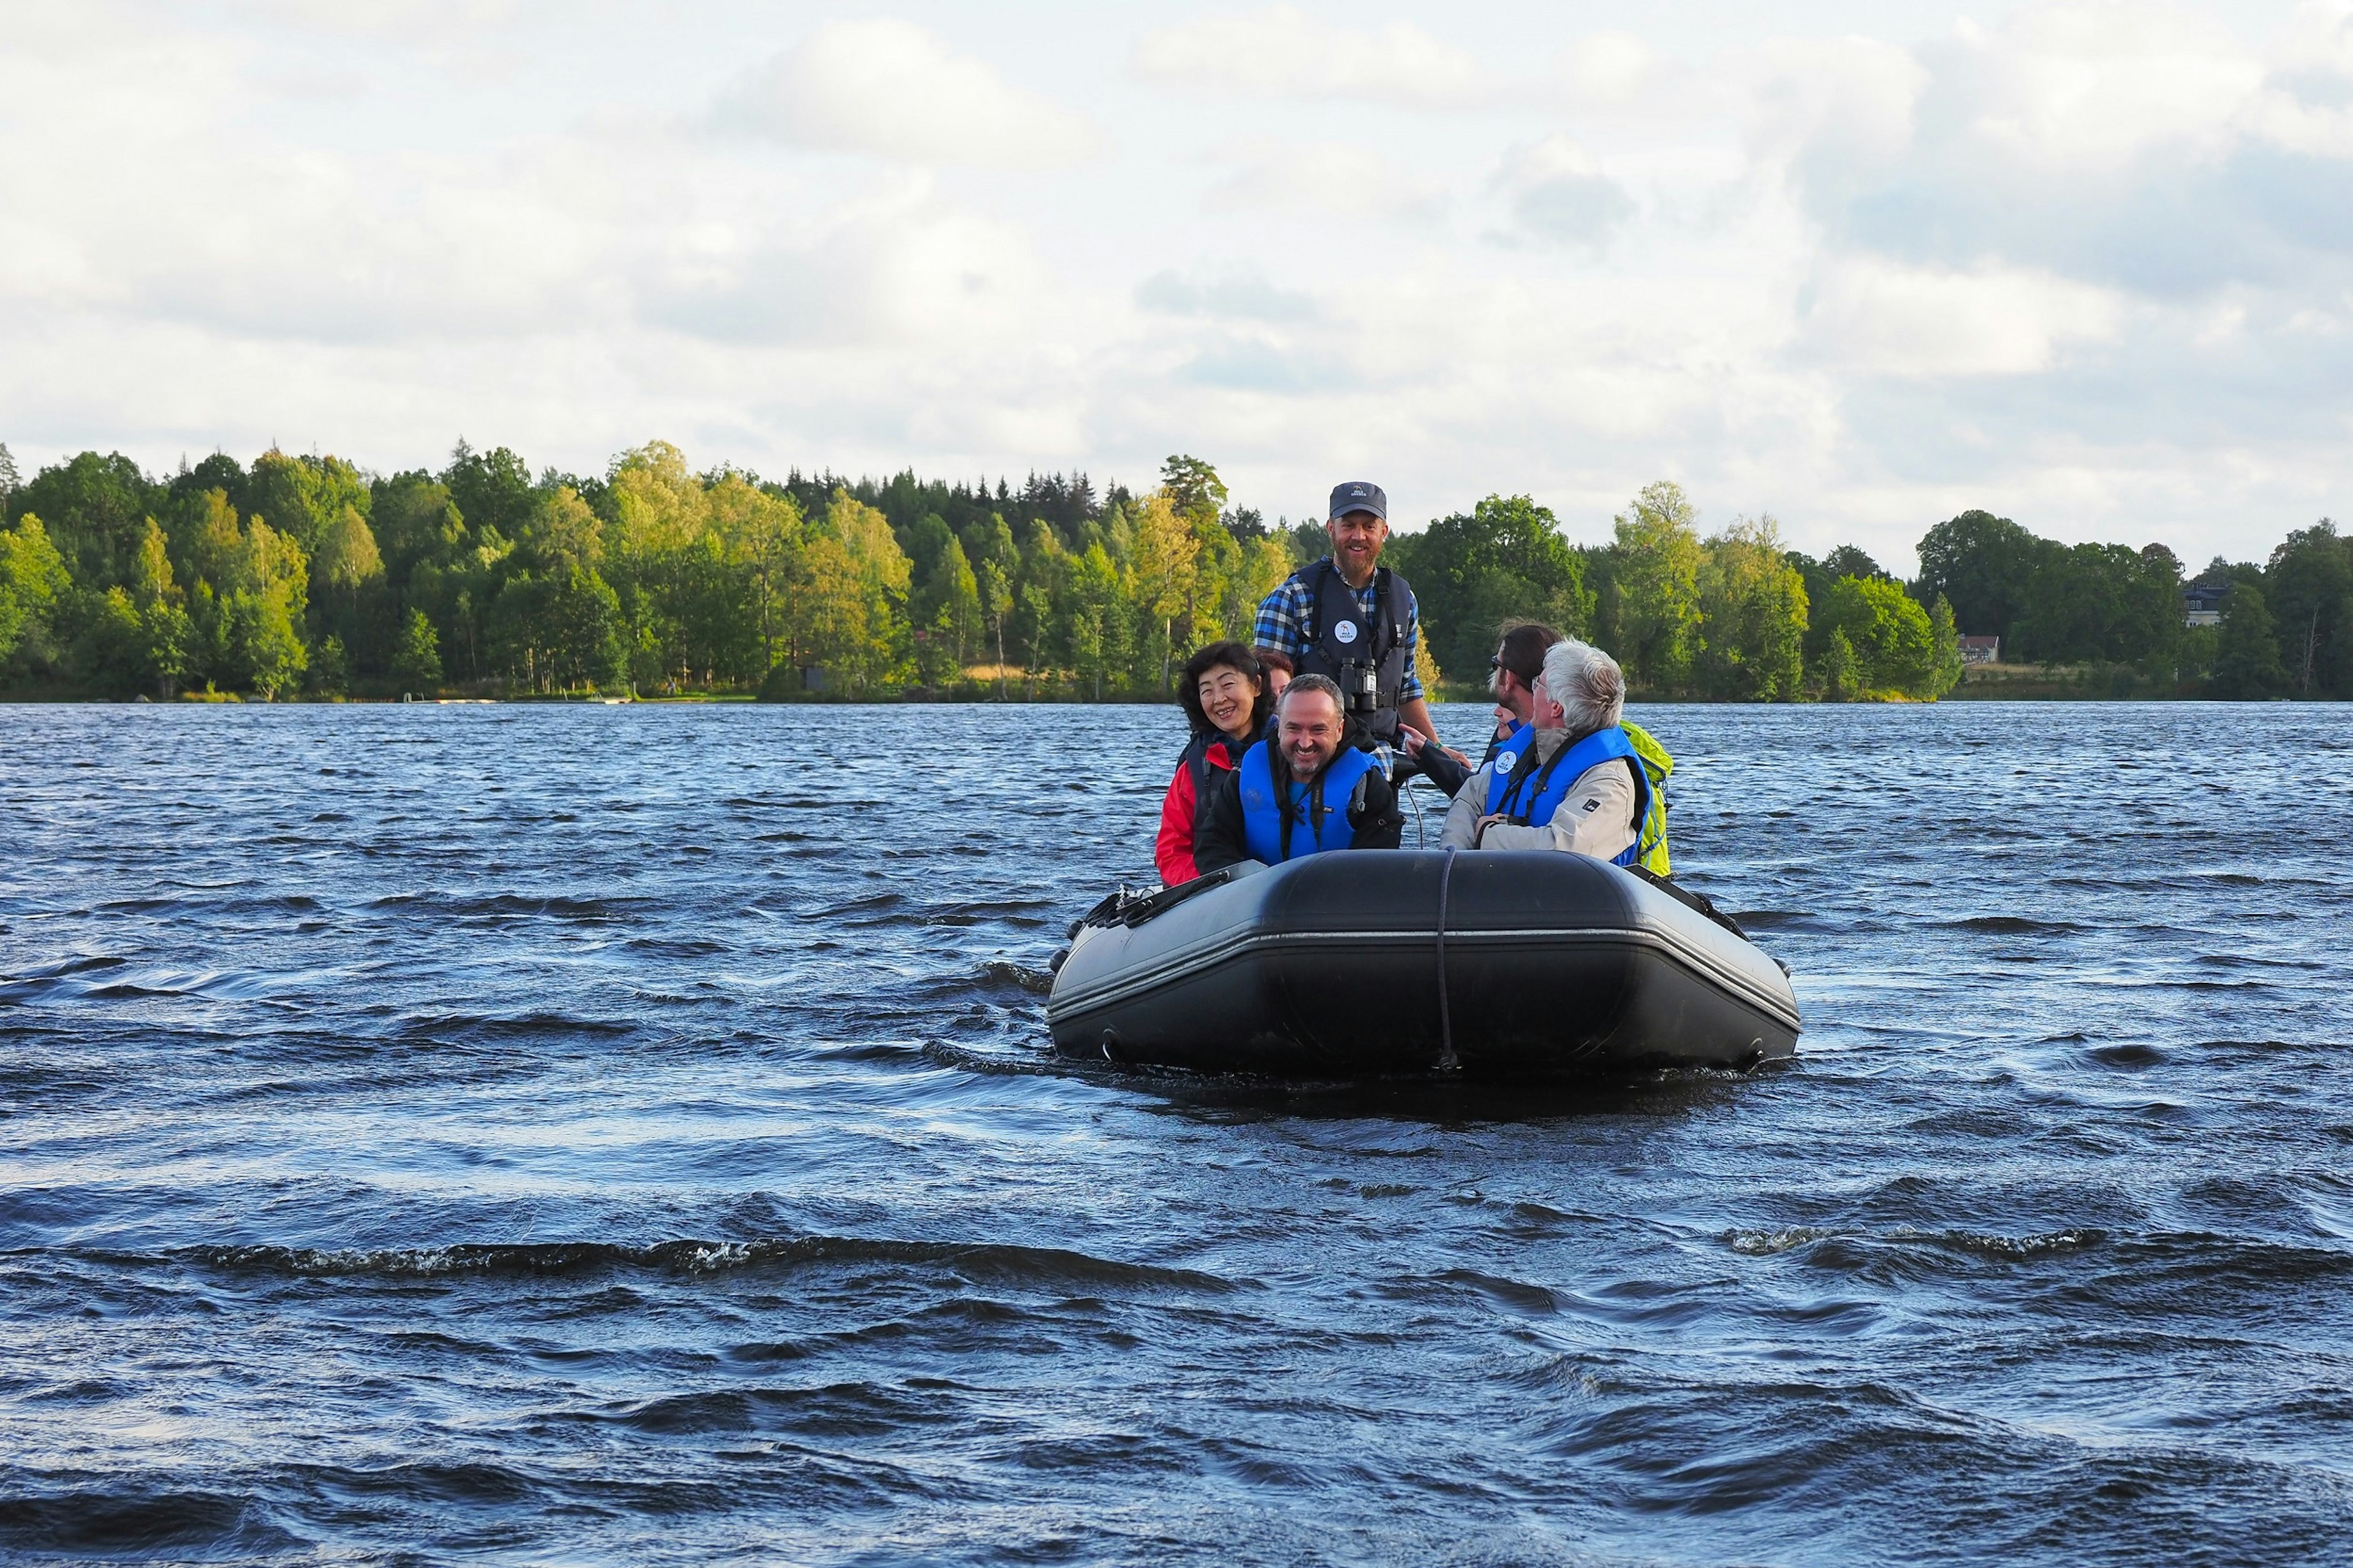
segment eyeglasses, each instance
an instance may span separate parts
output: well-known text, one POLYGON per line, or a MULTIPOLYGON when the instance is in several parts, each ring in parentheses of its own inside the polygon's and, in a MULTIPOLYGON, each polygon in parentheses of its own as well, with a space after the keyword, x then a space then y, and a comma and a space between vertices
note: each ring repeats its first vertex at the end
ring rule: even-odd
POLYGON ((1490 657, 1488 663, 1491 672, 1501 669, 1504 666, 1501 655, 1490 657))

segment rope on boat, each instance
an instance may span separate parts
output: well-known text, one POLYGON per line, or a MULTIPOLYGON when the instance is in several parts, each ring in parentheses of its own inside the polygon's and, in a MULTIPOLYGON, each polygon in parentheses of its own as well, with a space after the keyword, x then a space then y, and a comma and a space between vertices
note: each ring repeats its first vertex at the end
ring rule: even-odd
POLYGON ((1445 1071, 1458 1070, 1460 1066, 1451 1037, 1445 943, 1447 911, 1451 872, 1455 860, 1455 848, 1445 847, 1439 890, 1435 948, 1442 1048, 1439 1067, 1445 1071))

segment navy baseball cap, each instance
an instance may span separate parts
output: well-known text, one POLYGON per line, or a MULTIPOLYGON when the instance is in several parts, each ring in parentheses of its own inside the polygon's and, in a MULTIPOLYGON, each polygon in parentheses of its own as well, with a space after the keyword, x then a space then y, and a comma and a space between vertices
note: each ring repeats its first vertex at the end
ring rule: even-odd
POLYGON ((1368 511, 1386 521, 1387 516, 1386 494, 1379 486, 1367 482, 1345 482, 1332 490, 1327 518, 1336 519, 1351 511, 1368 511))

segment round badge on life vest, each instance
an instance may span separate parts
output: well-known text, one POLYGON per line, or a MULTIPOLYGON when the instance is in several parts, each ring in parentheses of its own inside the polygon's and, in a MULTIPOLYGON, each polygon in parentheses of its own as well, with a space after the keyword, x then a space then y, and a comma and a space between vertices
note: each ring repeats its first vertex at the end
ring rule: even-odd
POLYGON ((1358 626, 1352 621, 1342 620, 1334 626, 1334 633, 1337 640, 1345 644, 1355 642, 1358 636, 1358 626))
POLYGON ((1504 752, 1497 754, 1494 763, 1496 770, 1507 775, 1515 766, 1518 760, 1518 754, 1511 752, 1504 752))

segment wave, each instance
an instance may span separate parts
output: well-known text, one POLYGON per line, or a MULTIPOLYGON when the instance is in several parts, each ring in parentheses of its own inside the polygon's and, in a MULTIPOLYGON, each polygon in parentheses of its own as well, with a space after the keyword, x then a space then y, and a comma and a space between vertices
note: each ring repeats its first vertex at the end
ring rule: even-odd
POLYGON ((456 1245, 406 1248, 327 1249, 263 1245, 200 1247, 173 1249, 168 1258, 210 1268, 302 1278, 372 1278, 388 1280, 471 1276, 502 1279, 638 1270, 681 1277, 862 1264, 947 1268, 967 1279, 1035 1287, 1109 1286, 1223 1294, 1257 1285, 1198 1270, 1107 1259, 1069 1249, 1006 1244, 973 1244, 813 1236, 737 1241, 677 1239, 638 1245, 594 1241, 456 1245))
POLYGON ((400 1038, 437 1039, 453 1037, 529 1037, 572 1035, 619 1037, 636 1035, 642 1026, 638 1023, 574 1016, 564 1013, 537 1012, 512 1016, 463 1014, 414 1015, 402 1019, 395 1032, 400 1038))
POLYGON ((79 1490, 0 1498, 0 1543, 16 1551, 127 1557, 245 1557, 300 1551, 310 1544, 269 1521, 257 1502, 239 1497, 204 1491, 100 1491, 79 1490))
POLYGON ((43 996, 65 987, 79 994, 88 990, 88 984, 75 980, 77 976, 121 968, 131 961, 121 956, 95 954, 79 956, 32 966, 15 977, 0 978, 0 1005, 43 996))
POLYGON ((345 971, 180 970, 149 966, 129 967, 126 959, 108 958, 50 967, 53 972, 0 983, 0 1005, 46 1000, 111 1001, 190 996, 226 1001, 269 1002, 290 991, 341 979, 345 971))
POLYGON ((1862 1228, 1799 1226, 1769 1229, 1728 1231, 1722 1239, 1735 1252, 1752 1257, 1768 1257, 1828 1242, 1862 1242, 1915 1247, 1923 1247, 1994 1259, 2021 1261, 2083 1251, 2104 1244, 2109 1237, 2104 1230, 2086 1227, 2015 1237, 1956 1229, 1929 1230, 1900 1226, 1879 1233, 1862 1228))
POLYGON ((998 984, 1010 984, 1029 994, 1042 995, 1050 993, 1054 979, 1052 973, 1009 961, 997 960, 987 962, 977 966, 975 972, 976 978, 998 984))
POLYGON ((387 895, 371 901, 369 909, 427 910, 459 919, 541 918, 587 922, 611 921, 636 919, 649 900, 511 894, 468 895, 427 891, 387 895))

